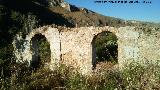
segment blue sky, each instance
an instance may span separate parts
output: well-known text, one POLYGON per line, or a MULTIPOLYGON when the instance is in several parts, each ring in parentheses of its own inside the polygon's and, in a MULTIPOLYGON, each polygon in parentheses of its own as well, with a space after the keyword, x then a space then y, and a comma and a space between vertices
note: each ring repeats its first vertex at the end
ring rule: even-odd
MULTIPOLYGON (((143 3, 125 4, 120 3, 115 4, 107 3, 95 3, 93 2, 97 0, 64 0, 67 2, 71 4, 75 5, 79 7, 83 7, 96 12, 102 14, 106 16, 110 16, 120 18, 126 20, 138 20, 143 21, 156 22, 160 23, 160 0, 137 0, 140 2, 147 1, 151 1, 151 3, 143 3)), ((105 1, 111 1, 109 0, 102 0, 105 1)), ((111 0, 114 1, 118 1, 120 0, 111 0)), ((126 1, 132 1, 130 0, 128 0, 126 1)), ((122 0, 119 1, 123 1, 123 0, 122 0)), ((124 0, 125 1, 127 0, 124 0)), ((136 0, 133 0, 134 1, 136 0)))

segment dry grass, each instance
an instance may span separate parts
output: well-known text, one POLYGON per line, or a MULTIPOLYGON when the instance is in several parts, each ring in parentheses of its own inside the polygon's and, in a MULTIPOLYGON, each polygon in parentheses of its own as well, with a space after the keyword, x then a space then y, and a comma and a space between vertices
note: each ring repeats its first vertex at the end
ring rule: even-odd
MULTIPOLYGON (((25 69, 19 69, 20 71, 12 73, 12 76, 9 78, 3 79, 5 78, 0 77, 0 89, 5 90, 5 89, 20 90, 159 90, 160 88, 160 67, 157 63, 157 65, 153 64, 149 64, 145 66, 135 63, 131 63, 133 64, 128 65, 125 69, 121 71, 110 69, 104 70, 103 73, 97 73, 93 74, 90 76, 84 76, 79 73, 75 70, 73 68, 62 65, 59 67, 54 71, 52 71, 46 68, 42 68, 36 71, 34 71, 30 72, 25 69), (25 74, 24 72, 29 72, 25 74)), ((109 68, 113 65, 110 63, 103 63, 96 66, 104 68, 109 68)))
POLYGON ((107 61, 102 61, 104 62, 98 62, 96 65, 96 70, 95 68, 94 72, 98 72, 99 73, 104 72, 108 70, 115 69, 119 69, 115 67, 119 64, 115 64, 111 62, 107 61))

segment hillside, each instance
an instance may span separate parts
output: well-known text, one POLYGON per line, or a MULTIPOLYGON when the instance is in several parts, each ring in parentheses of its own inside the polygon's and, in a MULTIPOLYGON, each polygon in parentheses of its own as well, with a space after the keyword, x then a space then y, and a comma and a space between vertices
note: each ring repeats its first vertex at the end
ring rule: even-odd
POLYGON ((54 0, 54 4, 51 6, 43 2, 43 3, 37 0, 22 0, 24 1, 18 0, 14 0, 10 1, 8 0, 4 0, 2 6, 3 6, 9 11, 14 11, 19 12, 26 15, 26 14, 31 13, 37 17, 40 21, 40 24, 52 24, 54 23, 60 25, 64 25, 64 24, 69 27, 73 27, 77 25, 80 26, 103 26, 108 25, 115 26, 124 25, 124 20, 119 19, 111 17, 104 16, 96 13, 92 11, 88 10, 84 8, 79 8, 73 5, 70 5, 66 3, 63 3, 69 6, 69 11, 66 7, 62 7, 61 2, 62 4, 62 1, 54 0))
POLYGON ((125 25, 124 20, 119 19, 111 17, 104 16, 96 13, 92 11, 88 10, 84 8, 78 8, 74 6, 70 5, 71 6, 70 8, 71 10, 70 11, 67 9, 60 6, 54 7, 55 8, 50 8, 51 11, 62 15, 65 19, 74 25, 76 25, 80 27, 83 26, 109 26, 107 25, 112 26, 116 26, 125 25), (75 9, 72 10, 72 8, 73 8, 75 9))
POLYGON ((1 48, 6 47, 7 45, 12 43, 13 37, 19 32, 23 32, 21 33, 26 34, 29 32, 33 29, 41 26, 55 24, 61 26, 72 27, 91 26, 116 26, 116 27, 120 26, 129 25, 129 23, 124 22, 124 20, 119 19, 105 16, 98 14, 92 11, 88 10, 84 8, 79 8, 73 5, 68 4, 64 2, 61 0, 47 0, 49 1, 41 0, 1 0, 0 3, 0 36, 1 40, 0 41, 2 44, 1 43, 1 48))
MULTIPOLYGON (((153 64, 148 64, 148 66, 143 66, 137 63, 132 63, 126 67, 128 67, 122 71, 117 70, 118 66, 118 50, 124 51, 127 46, 127 51, 131 50, 132 51, 137 50, 137 47, 129 49, 134 41, 133 46, 136 46, 137 42, 141 42, 139 47, 143 50, 154 53, 151 49, 157 53, 159 45, 157 37, 155 39, 154 37, 160 34, 154 33, 153 37, 149 36, 152 32, 150 31, 157 32, 160 28, 160 23, 155 24, 150 22, 144 22, 132 20, 127 21, 117 18, 101 15, 93 11, 87 9, 74 6, 64 2, 63 0, 0 0, 0 90, 153 90, 159 90, 160 86, 160 68, 159 63, 153 64), (95 43, 95 51, 97 62, 92 62, 93 71, 92 75, 87 76, 83 76, 79 71, 74 69, 74 67, 62 64, 58 65, 55 70, 51 70, 45 67, 51 60, 52 56, 55 57, 54 46, 58 48, 59 46, 58 53, 60 52, 60 56, 62 63, 63 56, 67 56, 68 52, 66 49, 67 54, 61 55, 63 54, 59 51, 63 51, 62 45, 69 50, 69 56, 71 56, 70 51, 74 51, 73 49, 78 49, 73 52, 78 55, 78 59, 75 59, 75 61, 81 62, 81 56, 85 57, 84 61, 91 62, 83 55, 90 56, 85 53, 89 51, 92 43, 92 52, 95 43), (137 26, 139 30, 147 32, 145 39, 141 39, 137 40, 137 35, 139 39, 139 34, 129 32, 129 34, 123 33, 126 31, 121 29, 117 32, 122 31, 122 33, 118 33, 119 37, 118 39, 117 34, 109 32, 99 34, 98 36, 95 32, 99 31, 110 30, 107 28, 102 27, 104 26, 122 27, 125 26, 137 26), (22 52, 28 49, 31 56, 36 55, 37 60, 28 61, 24 63, 18 62, 15 51, 22 52), (49 26, 53 26, 52 24, 59 26, 70 27, 65 30, 68 31, 72 31, 68 33, 64 32, 62 33, 58 30, 54 31, 54 29, 47 29, 45 28, 49 26), (47 35, 42 35, 37 32, 35 28, 43 27, 44 25, 45 29, 40 31, 52 31, 53 33, 47 32, 47 35), (28 34, 32 32, 34 29, 35 34, 30 41, 26 40, 28 34), (73 32, 75 28, 73 27, 82 27, 80 33, 76 34, 73 32), (90 43, 92 37, 83 36, 88 34, 90 36, 90 34, 94 34, 96 38, 94 38, 90 43), (87 26, 96 26, 94 27, 99 29, 94 29, 88 32, 84 32, 91 28, 87 26), (118 46, 117 42, 119 39, 120 43, 127 42, 118 46), (49 36, 50 40, 49 40, 44 36, 49 36), (13 40, 17 40, 17 43, 13 43, 13 40), (18 38, 17 34, 18 35, 23 37, 22 38, 18 38), (132 36, 129 39, 125 36, 132 36), (14 45, 18 48, 16 49, 12 46, 14 45), (157 27, 159 28, 152 29, 152 27, 157 27), (122 47, 122 49, 118 49, 118 47, 122 47), (59 35, 65 35, 63 37, 59 35), (63 39, 59 39, 60 36, 63 39), (78 51, 83 53, 77 53, 78 51), (54 33, 55 32, 59 34, 54 33)), ((23 61, 23 57, 29 53, 20 53, 20 60, 23 61)), ((65 57, 68 63, 72 58, 65 57)), ((88 68, 87 64, 84 64, 84 68, 88 68)), ((149 54, 149 57, 155 55, 149 54)), ((58 61, 56 58, 54 61, 58 61)), ((77 57, 76 55, 72 57, 77 57)), ((144 52, 138 51, 142 53, 144 52)), ((130 54, 126 54, 127 56, 130 54)))

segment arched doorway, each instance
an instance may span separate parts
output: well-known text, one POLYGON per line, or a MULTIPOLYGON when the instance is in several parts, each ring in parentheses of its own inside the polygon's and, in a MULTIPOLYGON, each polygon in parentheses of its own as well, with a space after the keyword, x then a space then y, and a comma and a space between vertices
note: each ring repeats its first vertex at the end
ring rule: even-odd
POLYGON ((32 52, 32 56, 31 67, 34 69, 45 67, 51 60, 51 56, 50 45, 46 38, 46 37, 41 34, 38 34, 34 35, 34 36, 31 40, 31 48, 30 48, 32 52))
POLYGON ((118 40, 116 35, 111 32, 107 31, 105 32, 100 33, 93 38, 92 43, 92 61, 93 69, 96 69, 97 65, 98 64, 103 63, 107 63, 109 62, 113 64, 113 65, 117 63, 118 63, 118 47, 117 40, 118 40))

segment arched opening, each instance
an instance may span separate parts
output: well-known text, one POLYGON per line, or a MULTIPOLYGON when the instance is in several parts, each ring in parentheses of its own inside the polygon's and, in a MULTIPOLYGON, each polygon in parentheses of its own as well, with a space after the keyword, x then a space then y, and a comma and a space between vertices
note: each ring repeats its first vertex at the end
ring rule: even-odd
POLYGON ((102 66, 99 64, 102 64, 106 66, 104 67, 108 67, 105 65, 116 65, 114 64, 118 63, 118 47, 117 40, 118 40, 116 35, 111 32, 105 31, 107 32, 103 32, 97 35, 93 38, 92 45, 92 61, 93 69, 96 69, 97 65, 102 66))
POLYGON ((46 38, 46 37, 41 34, 36 34, 31 40, 31 47, 32 55, 31 68, 35 69, 34 70, 38 68, 41 68, 48 64, 51 60, 51 56, 50 45, 46 38))

